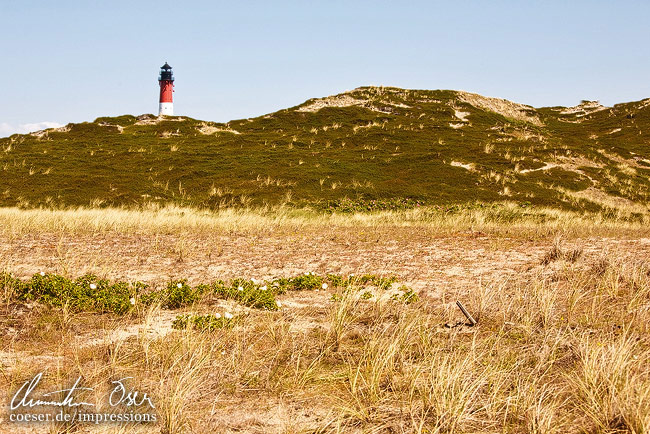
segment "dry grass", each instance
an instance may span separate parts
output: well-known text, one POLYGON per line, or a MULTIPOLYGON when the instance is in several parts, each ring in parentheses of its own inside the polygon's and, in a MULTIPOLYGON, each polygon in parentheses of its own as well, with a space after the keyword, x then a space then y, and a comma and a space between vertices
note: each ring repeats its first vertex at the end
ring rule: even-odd
MULTIPOLYGON (((79 333, 72 325, 80 319, 73 316, 57 323, 60 342, 31 349, 34 354, 52 351, 69 362, 49 371, 48 384, 55 384, 80 375, 96 389, 98 402, 107 376, 134 375, 134 382, 153 394, 160 420, 153 432, 417 432, 421 433, 510 432, 551 432, 646 433, 650 428, 650 350, 647 339, 650 316, 650 269, 647 263, 580 264, 567 263, 554 274, 529 283, 499 286, 498 290, 482 290, 471 303, 483 309, 477 327, 443 327, 449 316, 459 316, 452 305, 430 297, 409 305, 385 299, 362 300, 356 290, 347 291, 336 300, 303 309, 287 308, 277 313, 250 311, 242 325, 206 334, 190 330, 174 331, 163 337, 143 333, 109 343, 74 345, 79 333), (310 327, 298 326, 306 320, 314 322, 310 327), (580 290, 578 301, 572 296, 573 290, 580 290), (293 410, 278 411, 283 405, 293 410)), ((4 367, 4 390, 9 390, 40 367, 16 363, 4 367)), ((151 321, 151 311, 128 320, 140 325, 151 321)), ((22 325, 25 331, 38 327, 38 314, 22 325)))
MULTIPOLYGON (((646 214, 638 214, 638 208, 614 207, 606 218, 600 213, 580 213, 548 208, 523 208, 513 203, 504 202, 499 208, 473 208, 451 213, 428 207, 399 211, 385 211, 372 213, 330 214, 283 206, 272 208, 231 208, 213 211, 171 206, 165 207, 152 206, 146 209, 109 208, 100 209, 84 208, 59 210, 53 209, 34 209, 0 208, 0 233, 6 237, 37 233, 77 234, 118 232, 123 233, 165 233, 229 231, 255 231, 279 228, 299 229, 309 227, 391 227, 423 227, 445 235, 467 230, 495 233, 513 233, 525 236, 532 234, 546 235, 559 232, 565 235, 591 235, 632 233, 636 235, 647 234, 650 217, 646 214)), ((221 193, 220 189, 213 188, 215 196, 221 193)), ((332 188, 338 187, 341 183, 333 182, 332 188)))
MULTIPOLYGON (((420 300, 409 304, 389 298, 390 291, 358 287, 287 294, 281 298, 282 310, 273 312, 254 310, 228 302, 209 300, 169 313, 154 306, 123 317, 84 314, 14 302, 10 293, 1 293, 3 333, 0 361, 2 401, 8 402, 10 393, 37 371, 45 370, 44 388, 62 384, 81 375, 86 386, 96 389, 88 398, 105 410, 102 398, 110 386, 109 379, 133 376, 132 384, 152 395, 159 420, 156 425, 90 426, 35 426, 55 432, 112 432, 389 433, 645 433, 650 431, 650 266, 646 247, 625 251, 630 244, 619 243, 605 254, 598 245, 580 237, 606 233, 605 246, 625 237, 642 244, 642 224, 553 211, 556 221, 525 220, 513 223, 486 220, 493 217, 481 209, 450 216, 448 221, 419 211, 370 215, 320 215, 302 210, 204 212, 169 208, 137 212, 122 209, 53 211, 0 210, 3 235, 21 237, 46 233, 80 237, 136 233, 157 240, 160 233, 213 233, 230 231, 250 244, 246 258, 275 258, 257 238, 241 234, 262 231, 294 245, 299 231, 319 239, 354 233, 352 242, 367 243, 367 249, 397 249, 414 261, 417 255, 401 237, 424 231, 432 238, 445 236, 441 250, 453 256, 465 230, 493 232, 480 247, 483 251, 543 245, 512 275, 493 273, 472 284, 448 274, 454 284, 444 290, 431 286, 419 290, 420 300), (173 330, 168 326, 176 313, 219 313, 227 309, 242 316, 236 326, 203 333, 191 329, 173 330), (479 323, 474 327, 456 325, 464 319, 454 302, 461 299, 479 323), (365 241, 366 233, 386 235, 390 242, 365 241)), ((208 247, 198 239, 178 237, 170 254, 183 258, 178 267, 190 267, 192 253, 208 247)), ((69 261, 76 247, 60 243, 61 261, 69 261)), ((381 273, 389 267, 388 256, 380 257, 386 267, 366 270, 381 273)), ((479 257, 466 267, 477 267, 488 259, 479 257)), ((18 430, 20 426, 3 421, 3 429, 18 430)), ((299 262, 291 251, 282 261, 299 262)), ((460 244, 460 251, 469 252, 471 244, 460 244)), ((410 279, 425 278, 420 269, 410 279)), ((464 259, 454 256, 450 263, 462 263, 464 259)))

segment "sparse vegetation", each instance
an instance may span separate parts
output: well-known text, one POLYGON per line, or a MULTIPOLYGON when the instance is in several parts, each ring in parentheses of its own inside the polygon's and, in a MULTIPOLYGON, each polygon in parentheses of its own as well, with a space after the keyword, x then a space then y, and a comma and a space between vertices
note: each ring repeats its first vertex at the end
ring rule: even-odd
POLYGON ((172 324, 172 328, 179 329, 193 328, 202 332, 206 332, 215 331, 215 330, 234 326, 236 320, 230 313, 226 312, 224 315, 218 314, 196 315, 186 314, 177 316, 172 324))
MULTIPOLYGON (((161 422, 154 427, 132 425, 125 428, 134 432, 163 429, 167 432, 250 431, 263 427, 264 432, 286 432, 289 428, 325 432, 481 432, 646 433, 650 427, 650 342, 647 337, 650 320, 650 263, 621 256, 592 257, 557 255, 552 262, 537 265, 524 279, 491 281, 473 290, 467 304, 479 320, 475 327, 466 327, 454 302, 447 302, 431 291, 421 298, 409 287, 400 287, 389 297, 382 297, 387 287, 378 276, 325 276, 307 272, 294 277, 258 282, 246 278, 206 287, 200 293, 266 284, 288 300, 319 288, 325 297, 316 299, 314 308, 282 307, 282 311, 215 306, 208 296, 192 301, 192 312, 174 309, 164 332, 152 333, 154 320, 161 315, 158 305, 135 309, 127 321, 103 322, 121 334, 131 323, 143 325, 145 331, 111 340, 60 348, 53 357, 76 361, 46 375, 44 382, 51 385, 84 372, 84 382, 102 392, 106 369, 129 373, 152 394, 161 422), (286 400, 309 410, 311 416, 292 411, 277 419, 268 419, 276 405, 286 400), (361 282, 372 283, 374 289, 363 289, 361 282)), ((20 339, 12 344, 17 349, 38 345, 39 356, 45 353, 53 332, 64 342, 85 335, 74 324, 89 324, 82 311, 67 313, 65 303, 45 310, 33 307, 29 316, 10 320, 21 326, 20 339), (50 335, 37 334, 47 323, 50 335)), ((50 294, 46 287, 64 287, 61 276, 39 275, 25 284, 33 289, 23 294, 50 294)), ((6 366, 4 390, 12 390, 35 369, 22 368, 17 359, 6 366)), ((22 285, 4 273, 5 309, 22 296, 6 289, 22 285)), ((173 281, 163 288, 172 293, 191 294, 193 288, 184 281, 173 281)), ((65 284, 82 286, 99 280, 87 276, 65 284)), ((554 250, 570 251, 556 240, 554 250)))

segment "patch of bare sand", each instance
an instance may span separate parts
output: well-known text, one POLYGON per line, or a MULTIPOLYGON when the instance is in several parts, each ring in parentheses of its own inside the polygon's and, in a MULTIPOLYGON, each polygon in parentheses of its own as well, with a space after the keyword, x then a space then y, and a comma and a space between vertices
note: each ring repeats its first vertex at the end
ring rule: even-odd
POLYGON ((23 351, 0 351, 0 370, 4 371, 17 369, 17 365, 28 366, 32 366, 36 365, 44 368, 53 366, 62 363, 64 357, 60 356, 40 354, 36 355, 23 351))
POLYGON ((564 109, 559 113, 565 115, 570 114, 574 114, 578 117, 582 117, 592 113, 608 109, 610 107, 603 106, 597 101, 585 101, 580 104, 576 106, 570 107, 564 109))
POLYGON ((534 169, 523 169, 518 172, 524 174, 526 174, 525 173, 548 170, 558 166, 559 165, 555 163, 545 162, 545 165, 541 167, 534 169))
POLYGON ((541 127, 542 123, 533 107, 498 98, 487 97, 477 94, 459 91, 456 94, 460 100, 479 108, 497 113, 509 118, 528 122, 541 127))
POLYGON ((297 109, 298 112, 316 112, 324 108, 331 107, 339 107, 362 106, 367 103, 367 101, 354 98, 350 95, 342 94, 313 100, 313 101, 297 109))
POLYGON ((163 337, 172 331, 172 323, 174 319, 181 312, 161 310, 146 318, 141 323, 126 325, 119 325, 115 328, 89 332, 85 334, 80 334, 76 336, 76 344, 80 347, 86 347, 107 344, 114 344, 128 339, 134 337, 143 337, 149 339, 157 339, 163 337))
POLYGON ((238 135, 242 134, 240 132, 233 129, 227 127, 225 128, 207 124, 208 123, 203 123, 196 128, 201 134, 208 135, 212 135, 218 133, 228 133, 238 135))
MULTIPOLYGON (((322 98, 312 99, 296 110, 299 112, 316 112, 324 108, 334 107, 338 108, 356 106, 364 107, 373 111, 384 113, 391 113, 385 110, 386 106, 401 108, 411 108, 408 105, 390 100, 389 98, 381 98, 376 101, 370 101, 366 99, 359 99, 352 96, 352 93, 359 91, 359 88, 342 94, 330 96, 322 98), (380 107, 380 105, 385 107, 380 107)), ((379 88, 371 89, 371 91, 378 92, 378 95, 382 95, 384 91, 379 88)))
POLYGON ((252 412, 245 400, 235 402, 225 397, 215 403, 214 415, 209 422, 211 432, 232 433, 261 433, 316 432, 322 427, 323 421, 334 415, 331 408, 320 407, 311 402, 306 406, 298 402, 289 400, 283 401, 276 398, 270 398, 262 408, 257 408, 252 412))

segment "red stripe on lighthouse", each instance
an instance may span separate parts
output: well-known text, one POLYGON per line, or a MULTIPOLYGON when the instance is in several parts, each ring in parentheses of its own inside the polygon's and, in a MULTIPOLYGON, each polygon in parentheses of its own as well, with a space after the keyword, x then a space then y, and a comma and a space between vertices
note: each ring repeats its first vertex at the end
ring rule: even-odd
POLYGON ((173 103, 173 82, 166 80, 160 80, 160 96, 159 103, 173 103))

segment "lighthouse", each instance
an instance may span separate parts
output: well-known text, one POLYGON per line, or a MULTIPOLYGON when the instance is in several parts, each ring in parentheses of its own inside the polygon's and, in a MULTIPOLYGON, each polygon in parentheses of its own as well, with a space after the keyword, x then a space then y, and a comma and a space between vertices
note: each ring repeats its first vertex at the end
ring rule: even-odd
POLYGON ((165 64, 161 67, 158 81, 159 81, 160 90, 159 105, 159 116, 165 115, 169 116, 173 116, 173 84, 174 80, 171 66, 166 61, 165 64))

